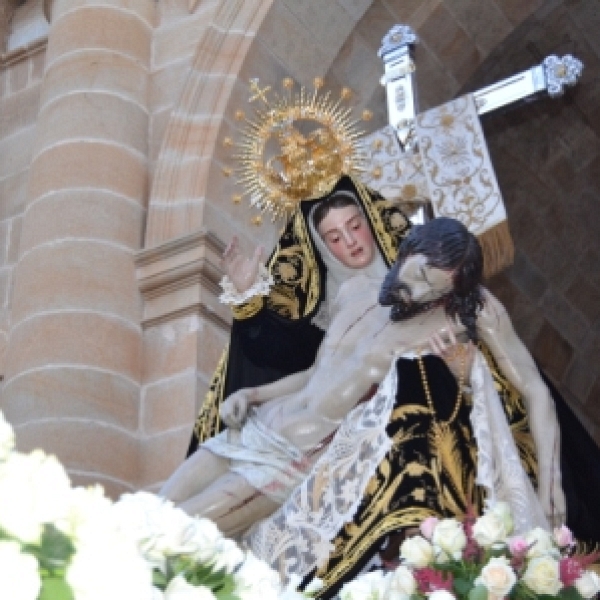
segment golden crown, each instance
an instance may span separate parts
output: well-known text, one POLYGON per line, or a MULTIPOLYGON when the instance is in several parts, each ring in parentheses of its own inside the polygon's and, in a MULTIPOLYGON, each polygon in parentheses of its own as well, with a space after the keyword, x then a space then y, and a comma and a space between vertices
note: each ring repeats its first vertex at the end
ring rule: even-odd
MULTIPOLYGON (((270 86, 261 87, 257 79, 250 80, 250 103, 260 101, 261 105, 255 105, 253 118, 248 118, 243 111, 236 111, 235 119, 246 123, 237 144, 227 137, 223 142, 226 147, 235 146, 238 150, 235 155, 237 180, 250 200, 250 204, 263 212, 270 212, 273 220, 280 217, 289 217, 303 200, 319 197, 328 193, 343 174, 356 174, 365 169, 366 161, 360 138, 362 134, 358 129, 358 120, 352 117, 352 108, 344 105, 352 96, 351 90, 343 87, 337 100, 332 99, 331 92, 319 94, 324 82, 320 77, 313 80, 314 91, 309 92, 303 87, 294 92, 294 80, 287 78, 282 81, 284 95, 273 92, 269 98, 270 86)), ((370 120, 371 112, 364 111, 361 119, 370 120)), ((225 168, 225 175, 231 175, 233 170, 225 168)), ((242 196, 236 195, 234 201, 239 202, 242 196)), ((260 216, 252 221, 260 224, 260 216)))

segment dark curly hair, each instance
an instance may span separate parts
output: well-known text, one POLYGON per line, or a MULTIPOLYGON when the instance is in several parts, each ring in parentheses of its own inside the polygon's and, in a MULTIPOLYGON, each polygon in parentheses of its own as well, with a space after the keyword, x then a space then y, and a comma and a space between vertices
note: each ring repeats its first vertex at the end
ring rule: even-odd
POLYGON ((398 271, 407 257, 420 253, 427 257, 429 266, 448 271, 453 271, 453 290, 444 297, 442 302, 448 315, 454 318, 458 317, 466 329, 469 339, 476 342, 478 337, 476 327, 477 313, 483 306, 484 302, 481 284, 483 276, 483 254, 478 240, 459 220, 443 217, 438 217, 420 226, 414 226, 410 233, 400 246, 397 259, 384 282, 380 296, 380 302, 386 305, 393 304, 401 285, 397 282, 398 271))

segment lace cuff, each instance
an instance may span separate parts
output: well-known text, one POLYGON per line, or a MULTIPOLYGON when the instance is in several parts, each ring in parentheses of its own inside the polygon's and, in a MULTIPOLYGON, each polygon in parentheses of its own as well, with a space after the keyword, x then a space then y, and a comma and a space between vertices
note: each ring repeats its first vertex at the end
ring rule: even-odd
POLYGON ((235 287, 233 283, 227 275, 223 276, 220 282, 221 287, 223 291, 219 297, 220 302, 232 306, 238 306, 246 303, 257 296, 265 296, 269 295, 272 286, 274 282, 270 273, 264 265, 260 263, 256 279, 252 286, 244 292, 239 292, 235 287))

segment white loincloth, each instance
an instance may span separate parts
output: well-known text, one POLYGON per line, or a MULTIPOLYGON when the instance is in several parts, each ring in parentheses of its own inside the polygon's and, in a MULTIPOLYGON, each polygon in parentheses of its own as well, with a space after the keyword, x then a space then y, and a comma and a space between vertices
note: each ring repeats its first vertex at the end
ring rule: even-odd
POLYGON ((281 504, 288 498, 292 490, 300 484, 306 477, 318 456, 310 456, 304 453, 285 438, 268 429, 256 416, 254 409, 250 408, 246 422, 241 430, 229 429, 203 443, 202 447, 219 456, 230 459, 231 463, 230 470, 242 476, 253 487, 268 497, 281 504))

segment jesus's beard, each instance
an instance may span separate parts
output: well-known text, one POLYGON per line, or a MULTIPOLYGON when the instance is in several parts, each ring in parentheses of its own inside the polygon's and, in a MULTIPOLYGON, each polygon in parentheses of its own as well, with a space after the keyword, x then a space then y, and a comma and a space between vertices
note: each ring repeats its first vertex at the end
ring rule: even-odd
POLYGON ((393 303, 390 313, 390 317, 391 321, 396 322, 407 320, 412 318, 420 314, 427 312, 445 304, 447 296, 443 296, 438 299, 422 303, 414 302, 409 303, 402 300, 393 303))
POLYGON ((411 290, 409 286, 402 282, 392 281, 390 286, 389 277, 389 273, 383 284, 379 294, 379 303, 383 306, 391 306, 390 318, 392 322, 397 322, 407 320, 433 309, 445 305, 451 293, 447 293, 436 299, 424 302, 419 302, 403 299, 411 297, 411 290))
POLYGON ((383 305, 392 306, 390 317, 391 321, 396 322, 407 320, 412 318, 418 315, 429 311, 440 306, 444 306, 450 294, 446 294, 436 299, 425 302, 419 302, 407 301, 403 299, 400 292, 405 291, 410 295, 410 289, 406 286, 402 284, 397 284, 391 293, 387 290, 382 290, 380 297, 380 303, 383 305))

